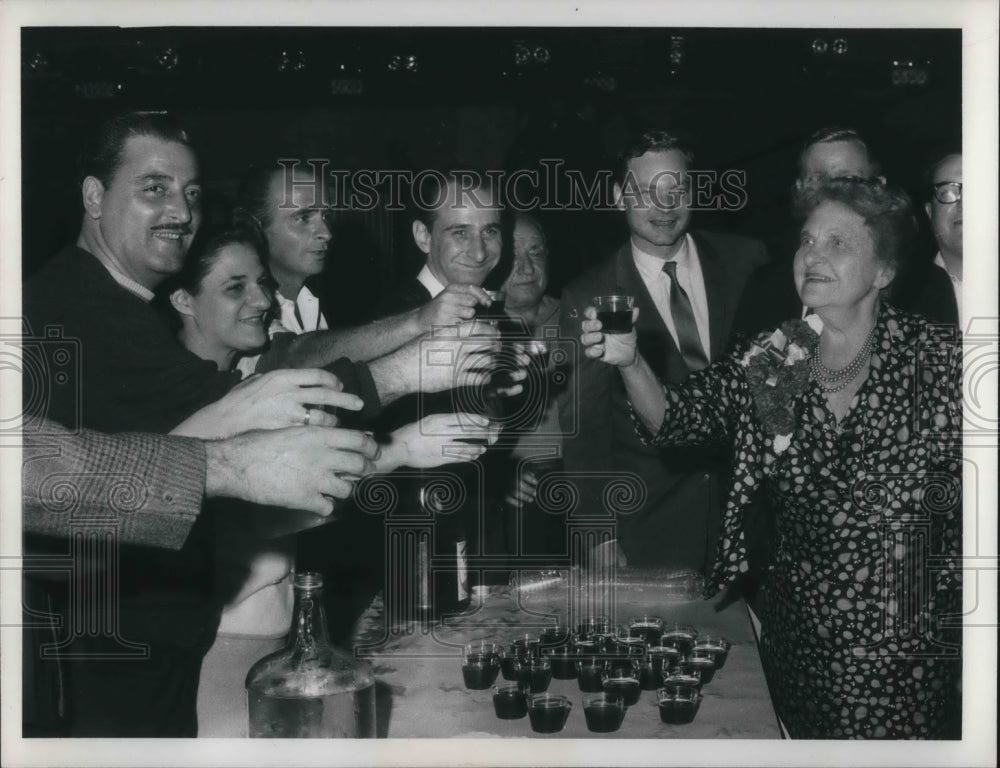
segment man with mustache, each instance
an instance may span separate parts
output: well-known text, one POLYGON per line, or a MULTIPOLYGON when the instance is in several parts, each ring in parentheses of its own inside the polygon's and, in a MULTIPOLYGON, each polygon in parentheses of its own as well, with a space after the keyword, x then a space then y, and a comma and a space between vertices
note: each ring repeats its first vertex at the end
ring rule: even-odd
MULTIPOLYGON (((562 295, 561 330, 563 338, 578 338, 584 311, 597 295, 624 294, 635 297, 639 346, 661 380, 678 383, 722 354, 728 345, 735 309, 751 273, 768 260, 763 244, 744 238, 691 229, 691 152, 678 138, 664 131, 649 131, 635 138, 621 155, 614 188, 617 207, 625 213, 631 237, 612 257, 568 286, 562 295)), ((619 552, 629 565, 685 568, 707 573, 714 558, 722 501, 717 479, 725 466, 723 457, 712 449, 650 449, 641 444, 635 434, 625 393, 619 381, 581 354, 560 401, 560 419, 564 435, 564 467, 579 486, 580 508, 572 514, 616 521, 619 552), (642 484, 635 492, 646 501, 627 516, 604 506, 611 474, 642 484)))
MULTIPOLYGON (((76 347, 76 360, 61 347, 41 362, 45 377, 24 376, 25 408, 71 429, 165 433, 180 426, 202 408, 223 398, 240 380, 239 372, 224 372, 180 346, 165 319, 150 305, 154 289, 180 268, 202 218, 199 166, 187 133, 165 113, 136 112, 122 114, 103 124, 80 167, 83 219, 77 243, 58 253, 23 286, 23 309, 27 326, 36 336, 26 340, 25 357, 58 344, 76 347)), ((62 661, 65 696, 57 717, 42 725, 48 736, 180 737, 197 735, 195 699, 202 657, 214 638, 219 613, 212 603, 210 520, 199 517, 180 551, 125 544, 120 537, 75 554, 73 581, 58 573, 45 581, 50 602, 44 608, 62 618, 57 653, 37 656, 41 663, 62 661), (98 622, 100 631, 79 630, 98 622)), ((278 413, 276 427, 309 424, 309 404, 346 405, 336 387, 328 396, 316 390, 278 413)), ((360 393, 367 407, 379 404, 361 369, 346 363, 335 368, 340 381, 325 373, 328 382, 360 393)), ((234 394, 239 402, 237 417, 258 414, 273 405, 261 380, 244 384, 234 394)), ((66 539, 26 538, 27 552, 66 555, 66 539)), ((378 446, 361 433, 337 430, 356 440, 353 455, 371 463, 378 446)), ((118 521, 117 499, 109 496, 106 521, 118 521)))

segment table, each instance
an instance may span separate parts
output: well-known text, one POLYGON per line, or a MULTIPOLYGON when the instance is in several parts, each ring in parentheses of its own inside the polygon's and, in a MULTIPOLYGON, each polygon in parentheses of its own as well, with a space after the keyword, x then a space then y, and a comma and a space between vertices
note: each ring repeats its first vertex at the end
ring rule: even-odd
POLYGON ((432 626, 410 626, 395 630, 385 628, 378 606, 363 617, 356 639, 357 653, 372 663, 378 683, 377 698, 379 735, 392 738, 431 737, 652 738, 719 739, 781 738, 744 602, 738 601, 717 612, 713 601, 664 599, 655 589, 616 588, 610 614, 616 622, 626 624, 631 615, 656 614, 668 622, 691 624, 704 633, 721 634, 733 642, 727 663, 703 689, 703 700, 695 722, 685 725, 662 724, 653 691, 643 691, 639 703, 629 708, 620 731, 608 734, 591 734, 586 727, 577 680, 553 680, 548 691, 569 696, 574 705, 564 729, 558 734, 535 734, 527 718, 504 721, 495 717, 491 690, 466 690, 461 671, 463 644, 483 638, 507 645, 512 637, 524 632, 539 633, 542 627, 565 623, 574 610, 574 592, 569 588, 546 590, 536 596, 520 593, 508 586, 477 589, 469 611, 432 626))

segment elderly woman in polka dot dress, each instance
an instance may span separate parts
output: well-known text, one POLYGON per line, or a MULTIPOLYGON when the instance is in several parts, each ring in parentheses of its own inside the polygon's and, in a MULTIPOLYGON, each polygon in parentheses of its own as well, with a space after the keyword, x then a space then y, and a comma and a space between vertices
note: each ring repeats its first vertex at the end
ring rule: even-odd
POLYGON ((736 353, 691 376, 680 386, 663 386, 636 350, 636 334, 603 334, 593 307, 587 309, 581 340, 588 356, 620 367, 640 434, 652 444, 724 443, 734 448, 733 472, 710 595, 747 568, 741 515, 755 493, 767 493, 777 513, 776 555, 769 571, 760 650, 777 713, 793 738, 960 738, 960 716, 961 374, 957 337, 888 305, 882 297, 899 268, 914 221, 906 194, 874 183, 840 179, 804 193, 799 205, 805 218, 794 266, 795 284, 808 314, 754 340, 736 353))

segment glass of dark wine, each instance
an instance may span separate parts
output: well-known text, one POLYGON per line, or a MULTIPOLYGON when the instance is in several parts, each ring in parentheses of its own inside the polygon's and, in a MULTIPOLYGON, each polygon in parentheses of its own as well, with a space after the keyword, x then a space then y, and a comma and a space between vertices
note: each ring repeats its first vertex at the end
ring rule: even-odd
POLYGON ((489 324, 494 325, 506 317, 505 312, 505 295, 503 291, 497 290, 485 290, 491 301, 489 305, 480 304, 476 306, 476 319, 489 324))
POLYGON ((607 334, 626 334, 632 330, 632 310, 635 304, 634 296, 625 295, 605 295, 593 297, 594 306, 597 312, 597 318, 602 324, 602 333, 607 334))

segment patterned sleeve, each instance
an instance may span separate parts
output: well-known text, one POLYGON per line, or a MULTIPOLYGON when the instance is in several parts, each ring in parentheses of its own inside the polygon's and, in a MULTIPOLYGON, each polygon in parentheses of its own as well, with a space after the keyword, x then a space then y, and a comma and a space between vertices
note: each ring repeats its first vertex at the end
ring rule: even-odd
POLYGON ((644 444, 656 446, 661 445, 681 446, 689 445, 725 444, 731 441, 739 414, 751 407, 750 392, 737 354, 721 359, 705 369, 692 373, 681 385, 663 384, 666 403, 665 413, 659 430, 653 435, 644 427, 630 405, 630 412, 638 437, 644 444))
POLYGON ((201 511, 205 487, 206 461, 204 444, 199 440, 169 436, 136 433, 106 434, 84 430, 78 435, 47 422, 44 436, 26 435, 22 479, 23 520, 25 532, 51 536, 68 536, 77 525, 91 521, 106 521, 116 526, 123 542, 177 550, 182 547, 201 511))

